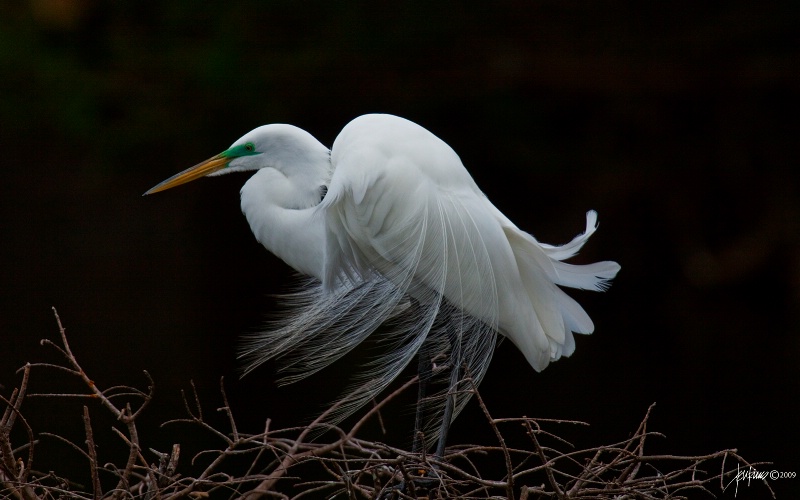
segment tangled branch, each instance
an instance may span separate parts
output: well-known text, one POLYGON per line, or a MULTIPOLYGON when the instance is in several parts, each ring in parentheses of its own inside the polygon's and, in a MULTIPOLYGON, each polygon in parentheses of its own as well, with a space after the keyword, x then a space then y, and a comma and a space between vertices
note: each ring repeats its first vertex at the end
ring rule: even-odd
POLYGON ((648 454, 644 445, 663 435, 647 430, 652 405, 633 436, 612 444, 578 450, 556 432, 563 426, 587 426, 582 422, 533 418, 493 418, 475 386, 470 387, 497 441, 491 444, 450 446, 442 458, 416 453, 358 437, 365 423, 380 418, 380 409, 417 382, 414 378, 377 403, 349 429, 324 424, 326 415, 337 410, 335 405, 308 426, 272 430, 269 418, 260 433, 243 433, 238 427, 222 381, 219 388, 223 406, 217 409, 227 417, 224 431, 208 422, 195 387, 191 383, 191 394, 183 396, 186 417, 163 422, 162 426, 194 426, 223 444, 182 458, 180 443, 174 443, 168 453, 149 449, 157 461, 148 463, 136 421, 153 400, 154 382, 146 371, 147 390, 120 385, 102 389, 85 373, 68 343, 66 331, 54 309, 61 343, 45 340, 41 343, 63 354, 63 364, 33 363, 20 368, 21 381, 8 398, 0 395, 4 410, 0 424, 0 495, 22 500, 67 499, 163 499, 219 497, 243 499, 270 498, 321 498, 378 499, 401 498, 614 499, 618 498, 677 499, 698 491, 712 494, 723 491, 731 482, 737 466, 754 467, 731 449, 695 456, 648 454), (83 406, 84 444, 42 431, 38 436, 66 443, 86 462, 92 483, 85 487, 52 473, 36 472, 34 451, 43 448, 22 412, 23 401, 32 398, 92 398, 121 425, 110 429, 126 446, 127 454, 104 464, 98 458, 89 407, 83 406), (80 379, 84 391, 73 393, 28 393, 33 370, 54 370, 80 379), (14 427, 23 427, 27 441, 14 449, 11 432, 14 427), (329 442, 311 441, 323 429, 328 431, 329 442), (487 464, 503 464, 502 471, 494 474, 487 464))

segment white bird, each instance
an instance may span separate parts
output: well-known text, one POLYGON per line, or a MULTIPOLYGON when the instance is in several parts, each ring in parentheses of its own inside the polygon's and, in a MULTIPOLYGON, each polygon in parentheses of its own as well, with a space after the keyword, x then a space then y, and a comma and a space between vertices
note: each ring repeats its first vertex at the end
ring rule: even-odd
POLYGON ((370 114, 356 118, 344 127, 330 150, 302 129, 286 124, 263 125, 246 134, 225 151, 156 185, 144 194, 152 194, 207 175, 257 170, 241 189, 241 207, 257 240, 296 270, 313 278, 298 292, 288 297, 293 313, 272 328, 249 338, 242 352, 248 372, 273 357, 282 360, 286 383, 299 380, 336 361, 368 337, 382 353, 374 356, 356 380, 357 394, 344 401, 334 419, 342 419, 377 395, 420 353, 421 367, 440 353, 449 353, 450 378, 440 370, 438 380, 447 382, 436 398, 425 398, 434 414, 428 421, 426 438, 443 434, 438 447, 441 452, 447 428, 469 398, 469 391, 457 391, 461 369, 477 383, 483 378, 493 353, 497 332, 511 340, 537 372, 575 350, 574 333, 591 334, 595 327, 584 309, 559 287, 604 291, 621 267, 610 261, 575 266, 562 262, 576 254, 597 228, 597 213, 588 211, 585 231, 561 247, 544 244, 518 228, 494 206, 479 189, 452 148, 426 129, 406 119, 384 114, 370 114))

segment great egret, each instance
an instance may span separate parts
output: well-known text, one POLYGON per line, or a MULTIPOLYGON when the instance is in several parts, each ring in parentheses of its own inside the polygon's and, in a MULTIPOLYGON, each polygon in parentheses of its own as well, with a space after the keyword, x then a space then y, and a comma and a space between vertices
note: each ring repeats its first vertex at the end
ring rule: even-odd
POLYGON ((429 412, 426 438, 441 435, 438 450, 440 456, 448 426, 469 399, 469 391, 457 391, 462 367, 477 383, 483 378, 493 353, 497 332, 510 339, 536 371, 542 371, 549 362, 574 353, 574 333, 589 334, 595 329, 590 317, 558 286, 603 291, 621 268, 613 261, 573 266, 562 261, 576 254, 597 228, 597 213, 588 211, 585 231, 561 247, 544 244, 518 228, 494 206, 479 189, 454 151, 444 142, 423 127, 405 119, 381 113, 357 117, 344 127, 330 150, 304 130, 283 123, 258 127, 234 142, 229 149, 156 185, 144 194, 159 192, 204 176, 251 170, 257 171, 241 188, 241 207, 257 240, 296 270, 313 278, 301 291, 288 297, 294 311, 284 322, 249 338, 242 353, 249 371, 273 357, 283 360, 284 382, 297 381, 329 365, 369 337, 384 354, 374 356, 357 379, 358 393, 343 402, 334 420, 344 418, 382 391, 419 352, 421 372, 438 353, 449 352, 450 377, 441 369, 432 377, 447 384, 437 397, 425 398, 429 412))

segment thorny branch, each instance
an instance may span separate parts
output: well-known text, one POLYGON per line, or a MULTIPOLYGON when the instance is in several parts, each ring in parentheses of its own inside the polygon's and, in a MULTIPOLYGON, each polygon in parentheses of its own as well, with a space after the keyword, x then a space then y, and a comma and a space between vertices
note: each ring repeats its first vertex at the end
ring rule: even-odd
POLYGON ((616 443, 578 450, 555 432, 562 426, 587 425, 581 422, 530 418, 493 418, 473 383, 466 380, 496 438, 495 444, 450 446, 443 458, 413 452, 357 437, 366 422, 381 419, 381 409, 416 382, 412 379, 374 405, 348 430, 325 423, 327 415, 336 410, 336 404, 308 426, 273 430, 269 418, 260 432, 250 435, 239 430, 222 379, 219 386, 223 406, 216 410, 227 415, 227 429, 219 429, 206 420, 195 385, 191 383, 192 397, 183 396, 187 418, 166 421, 162 425, 195 426, 221 445, 208 448, 181 462, 180 444, 175 442, 169 454, 149 448, 159 461, 148 465, 136 421, 153 399, 154 382, 146 371, 147 392, 133 387, 99 388, 81 367, 68 342, 65 329, 54 308, 61 344, 46 340, 41 342, 63 354, 65 364, 33 363, 21 368, 21 381, 7 398, 0 394, 0 403, 4 408, 0 422, 0 496, 23 500, 66 499, 153 499, 204 498, 210 495, 241 499, 343 497, 350 499, 437 498, 580 499, 642 498, 646 499, 685 498, 692 492, 722 492, 731 483, 737 466, 754 467, 731 449, 700 456, 648 455, 644 444, 662 435, 647 430, 652 405, 633 436, 616 443), (32 397, 94 399, 122 425, 111 429, 127 447, 126 454, 103 464, 96 453, 95 434, 106 431, 93 425, 89 407, 83 406, 84 447, 62 436, 40 431, 39 436, 67 443, 87 464, 91 485, 86 487, 52 473, 35 472, 34 449, 41 453, 42 446, 22 412, 23 401, 32 397), (78 377, 86 392, 28 394, 32 370, 52 370, 78 377), (12 445, 12 429, 22 426, 28 441, 15 449, 12 445), (308 439, 327 429, 330 442, 308 439), (492 473, 491 463, 503 463, 503 472, 492 473))

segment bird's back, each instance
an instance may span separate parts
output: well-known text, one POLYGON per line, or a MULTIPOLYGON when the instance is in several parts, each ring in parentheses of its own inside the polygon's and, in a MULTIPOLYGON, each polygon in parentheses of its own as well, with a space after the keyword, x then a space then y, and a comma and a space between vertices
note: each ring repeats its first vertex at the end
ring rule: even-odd
MULTIPOLYGON (((580 277, 586 288, 611 279, 619 268, 614 262, 600 269, 566 265, 548 255, 546 247, 514 226, 480 191, 454 151, 432 133, 410 121, 389 115, 364 115, 347 125, 334 143, 331 156, 335 171, 326 201, 328 235, 326 279, 333 282, 344 274, 350 279, 361 279, 374 269, 415 293, 441 293, 453 304, 509 337, 535 369, 541 370, 552 360, 574 351, 573 333, 591 333, 593 326, 583 309, 555 285, 575 286, 559 277, 566 270, 580 277)), ((586 239, 594 228, 594 222, 587 224, 586 239)))

